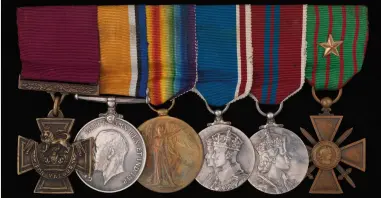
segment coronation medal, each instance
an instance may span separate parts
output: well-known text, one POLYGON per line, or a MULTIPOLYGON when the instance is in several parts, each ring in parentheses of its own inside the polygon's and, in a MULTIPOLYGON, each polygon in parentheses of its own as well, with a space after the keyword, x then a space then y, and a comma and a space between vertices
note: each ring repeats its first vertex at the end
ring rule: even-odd
POLYGON ((257 161, 253 172, 249 179, 249 181, 254 187, 263 192, 270 194, 282 194, 292 190, 298 186, 303 180, 307 172, 309 161, 308 151, 302 140, 293 132, 282 127, 284 125, 275 123, 274 117, 281 111, 283 105, 281 104, 279 110, 275 113, 269 113, 265 114, 259 107, 257 102, 257 109, 260 113, 262 115, 267 117, 267 123, 259 128, 261 129, 255 133, 250 139, 255 148, 257 161))
POLYGON ((37 123, 41 133, 41 143, 38 143, 33 140, 18 136, 17 165, 17 173, 20 175, 33 169, 41 176, 35 188, 34 193, 49 194, 70 194, 74 193, 68 177, 75 170, 86 176, 91 176, 94 169, 94 139, 90 137, 90 138, 83 139, 70 144, 69 140, 71 136, 70 132, 74 123, 74 119, 64 117, 60 109, 60 105, 65 95, 59 96, 55 96, 52 94, 54 105, 53 109, 49 113, 47 118, 37 118, 37 123))
POLYGON ((198 75, 197 89, 193 90, 197 94, 205 101, 208 111, 215 115, 215 121, 207 125, 208 127, 202 130, 199 134, 202 140, 204 151, 204 162, 201 170, 196 179, 203 187, 215 191, 224 192, 233 190, 239 187, 247 181, 253 169, 256 160, 253 147, 249 139, 242 131, 235 127, 231 126, 230 122, 223 121, 222 114, 226 112, 231 103, 248 95, 251 86, 252 64, 251 33, 249 28, 251 24, 250 5, 230 5, 228 6, 206 6, 198 7, 196 11, 197 22, 197 27, 205 27, 197 29, 199 53, 198 54, 198 71, 207 75, 198 75), (214 111, 208 105, 219 106, 227 104, 223 111, 218 110, 214 111), (215 42, 218 38, 223 42, 215 42))
POLYGON ((197 75, 196 64, 195 5, 163 5, 159 6, 154 5, 150 6, 145 6, 146 22, 147 27, 148 57, 148 61, 149 72, 148 79, 148 87, 146 95, 147 103, 150 108, 158 113, 158 117, 149 120, 140 125, 138 129, 141 133, 147 146, 147 161, 143 172, 138 181, 145 187, 153 191, 161 193, 169 193, 178 191, 184 188, 194 181, 201 167, 203 158, 203 151, 200 137, 193 128, 183 121, 168 115, 168 111, 173 107, 175 98, 187 92, 194 87, 197 75), (161 105, 170 100, 172 103, 171 108, 155 110, 151 105, 161 105))
POLYGON ((99 115, 99 117, 92 120, 82 127, 74 139, 78 141, 89 138, 93 138, 95 142, 95 154, 94 174, 90 175, 86 175, 77 171, 78 175, 83 182, 91 188, 97 191, 107 193, 113 193, 121 191, 127 188, 136 182, 143 170, 146 160, 146 148, 143 138, 135 127, 124 119, 122 115, 118 114, 115 109, 117 104, 129 104, 146 102, 144 99, 111 97, 81 96, 75 95, 76 99, 105 103, 109 106, 107 112, 99 115))
POLYGON ((321 6, 316 5, 308 7, 307 26, 307 58, 306 77, 312 88, 312 94, 315 100, 322 105, 322 114, 310 116, 312 124, 318 138, 316 141, 306 129, 300 128, 303 134, 313 147, 309 149, 311 154, 311 164, 308 171, 307 176, 314 181, 310 189, 310 193, 315 194, 339 194, 343 193, 338 180, 346 180, 352 187, 356 187, 354 181, 350 178, 351 168, 345 169, 339 164, 341 162, 365 172, 366 158, 366 139, 364 138, 342 147, 341 144, 352 132, 352 128, 348 129, 334 142, 334 138, 344 116, 330 114, 331 105, 337 102, 340 98, 342 94, 342 87, 357 73, 361 70, 368 38, 367 9, 365 6, 321 6), (333 100, 327 96, 320 100, 316 95, 315 90, 339 90, 338 96, 333 100), (315 177, 311 173, 317 168, 319 169, 315 177), (339 177, 336 176, 335 169, 339 172, 339 177))
POLYGON ((240 130, 229 123, 222 120, 222 114, 228 109, 228 105, 223 111, 217 110, 213 112, 208 106, 208 110, 216 116, 214 122, 207 125, 208 127, 202 130, 199 134, 202 140, 205 154, 204 159, 204 163, 196 179, 204 187, 214 191, 219 191, 221 192, 233 190, 239 187, 247 181, 254 167, 255 159, 254 150, 249 138, 240 130))
POLYGON ((264 193, 273 194, 281 194, 289 192, 298 186, 303 180, 307 172, 309 161, 308 151, 302 140, 293 132, 276 123, 274 117, 279 114, 283 106, 283 102, 296 93, 302 88, 304 80, 305 56, 305 43, 304 39, 305 33, 304 27, 305 23, 306 6, 302 5, 285 6, 277 5, 268 5, 264 6, 251 6, 252 16, 256 16, 252 25, 254 56, 254 68, 252 92, 251 96, 256 102, 256 107, 259 113, 267 118, 267 123, 259 128, 260 130, 252 135, 250 139, 254 147, 256 155, 256 162, 254 170, 248 181, 256 188, 264 193), (260 109, 259 104, 281 105, 276 113, 265 113, 260 109), (270 40, 273 42, 272 46, 268 45, 270 40))

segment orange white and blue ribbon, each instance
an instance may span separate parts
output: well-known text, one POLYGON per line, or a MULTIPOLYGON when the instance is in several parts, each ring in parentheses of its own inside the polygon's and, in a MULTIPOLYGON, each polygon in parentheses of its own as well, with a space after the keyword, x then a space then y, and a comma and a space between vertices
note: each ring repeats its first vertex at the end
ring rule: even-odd
POLYGON ((97 14, 100 45, 100 61, 101 65, 100 80, 100 94, 108 94, 145 97, 147 85, 148 71, 147 50, 148 44, 146 38, 146 27, 145 6, 122 5, 116 6, 98 6, 98 16, 97 14))
POLYGON ((203 5, 196 8, 196 26, 198 51, 197 58, 198 79, 195 90, 210 106, 221 106, 233 102, 246 96, 250 93, 252 82, 253 66, 252 62, 253 54, 252 44, 251 23, 252 18, 250 5, 213 5, 209 6, 203 5))

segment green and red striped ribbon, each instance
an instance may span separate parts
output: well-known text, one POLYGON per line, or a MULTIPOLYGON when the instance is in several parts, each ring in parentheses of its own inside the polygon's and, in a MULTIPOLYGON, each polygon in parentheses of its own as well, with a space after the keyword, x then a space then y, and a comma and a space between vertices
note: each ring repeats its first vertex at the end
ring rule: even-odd
POLYGON ((368 30, 367 7, 358 5, 346 5, 342 6, 334 5, 327 5, 323 6, 313 5, 309 5, 307 12, 307 27, 306 32, 307 50, 306 77, 309 83, 317 90, 335 90, 340 89, 357 73, 361 70, 365 55, 368 38, 368 30), (324 58, 324 48, 318 44, 327 41, 330 33, 335 41, 344 41, 338 48, 339 56, 331 54, 324 58))

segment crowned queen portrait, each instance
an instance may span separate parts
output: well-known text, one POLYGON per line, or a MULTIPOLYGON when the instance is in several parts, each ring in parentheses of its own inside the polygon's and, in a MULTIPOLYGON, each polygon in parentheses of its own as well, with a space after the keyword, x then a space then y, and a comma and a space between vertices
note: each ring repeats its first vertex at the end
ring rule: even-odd
POLYGON ((291 157, 288 153, 286 146, 286 136, 281 135, 271 132, 271 128, 268 128, 265 133, 259 144, 255 145, 255 149, 259 155, 259 163, 255 172, 254 172, 252 177, 256 177, 255 178, 256 187, 265 192, 273 194, 279 194, 287 192, 293 189, 298 183, 295 179, 291 179, 287 174, 291 167, 291 157))
POLYGON ((212 167, 213 171, 202 181, 205 186, 213 190, 218 191, 226 191, 231 190, 236 188, 246 181, 249 175, 247 172, 242 169, 240 164, 237 160, 237 156, 239 153, 243 142, 242 139, 233 133, 231 128, 228 128, 227 131, 222 131, 215 134, 210 138, 207 141, 206 165, 212 167))

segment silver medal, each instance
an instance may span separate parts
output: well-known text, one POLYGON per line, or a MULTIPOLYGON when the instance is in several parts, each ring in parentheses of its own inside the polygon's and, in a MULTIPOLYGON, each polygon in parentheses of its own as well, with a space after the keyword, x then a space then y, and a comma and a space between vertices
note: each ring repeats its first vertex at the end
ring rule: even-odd
POLYGON ((248 137, 241 131, 235 127, 231 126, 229 122, 223 122, 221 115, 221 111, 217 111, 213 114, 217 115, 214 123, 208 124, 208 127, 203 130, 199 133, 202 141, 205 155, 203 165, 196 179, 204 187, 214 191, 229 191, 240 187, 249 177, 254 168, 255 160, 255 156, 253 147, 248 137))
POLYGON ((75 95, 77 99, 81 99, 108 103, 108 111, 97 118, 89 122, 84 126, 81 129, 76 136, 75 141, 88 138, 93 137, 95 141, 95 161, 94 174, 90 177, 79 172, 76 173, 84 183, 91 188, 97 191, 107 193, 113 193, 121 191, 127 188, 137 181, 142 172, 146 162, 146 148, 143 138, 137 129, 131 124, 123 119, 122 115, 116 113, 115 109, 116 103, 136 103, 145 102, 145 100, 133 99, 132 98, 96 97, 79 96, 75 95))
POLYGON ((280 111, 282 104, 277 113, 273 114, 272 113, 264 114, 257 105, 257 108, 260 113, 267 116, 267 121, 266 125, 260 127, 260 131, 256 132, 250 139, 254 147, 257 159, 254 170, 249 179, 249 183, 262 192, 270 194, 282 194, 291 191, 299 185, 305 177, 308 169, 309 159, 308 151, 302 140, 293 132, 284 128, 282 124, 276 124, 273 117, 280 111))

